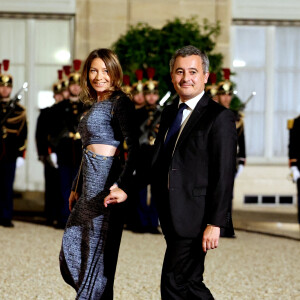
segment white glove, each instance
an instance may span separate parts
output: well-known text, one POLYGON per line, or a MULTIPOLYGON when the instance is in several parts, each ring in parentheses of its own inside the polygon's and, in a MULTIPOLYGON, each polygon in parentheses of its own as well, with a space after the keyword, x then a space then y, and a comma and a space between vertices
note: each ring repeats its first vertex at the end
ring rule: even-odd
POLYGON ((239 164, 238 167, 235 177, 236 178, 243 172, 244 166, 245 165, 239 164))
POLYGON ((50 159, 51 163, 52 163, 54 168, 58 168, 57 159, 57 154, 56 153, 52 153, 49 155, 50 159))
POLYGON ((23 166, 25 161, 23 157, 17 157, 16 163, 16 167, 18 168, 22 166, 23 166))
POLYGON ((296 166, 292 166, 291 169, 293 180, 294 182, 298 182, 297 181, 300 176, 300 173, 298 167, 296 166))

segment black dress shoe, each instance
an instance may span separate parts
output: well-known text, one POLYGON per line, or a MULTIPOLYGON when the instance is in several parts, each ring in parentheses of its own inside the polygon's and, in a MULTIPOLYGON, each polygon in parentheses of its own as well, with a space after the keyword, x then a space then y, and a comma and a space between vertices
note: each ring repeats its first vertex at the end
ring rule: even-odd
POLYGON ((4 227, 10 228, 9 227, 11 228, 15 226, 14 225, 11 221, 12 220, 3 219, 5 220, 1 220, 0 222, 0 226, 1 225, 4 227))

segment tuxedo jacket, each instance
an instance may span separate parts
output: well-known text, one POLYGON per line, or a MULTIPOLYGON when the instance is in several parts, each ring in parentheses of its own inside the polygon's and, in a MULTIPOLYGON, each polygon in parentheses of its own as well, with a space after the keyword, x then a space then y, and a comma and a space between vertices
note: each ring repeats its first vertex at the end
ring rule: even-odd
POLYGON ((162 229, 165 234, 170 227, 176 235, 186 238, 194 238, 200 235, 208 224, 224 227, 228 226, 230 207, 232 197, 234 177, 236 165, 237 135, 234 114, 230 111, 212 100, 208 95, 204 94, 192 112, 179 137, 171 161, 166 168, 163 147, 165 136, 177 113, 179 98, 163 110, 158 134, 155 143, 155 149, 152 164, 152 188, 157 205, 162 229))

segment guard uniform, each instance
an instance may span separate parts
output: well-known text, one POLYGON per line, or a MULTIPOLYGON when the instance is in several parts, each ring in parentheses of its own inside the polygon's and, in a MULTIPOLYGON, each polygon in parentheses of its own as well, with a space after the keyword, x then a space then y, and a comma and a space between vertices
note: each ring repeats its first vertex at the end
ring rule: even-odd
MULTIPOLYGON (((13 213, 13 185, 15 176, 16 164, 17 157, 25 158, 25 154, 27 134, 27 127, 26 112, 25 108, 15 101, 15 99, 9 99, 10 94, 13 84, 13 80, 12 76, 4 73, 0 75, 0 123, 1 121, 0 149, 0 225, 7 227, 13 227, 12 219, 13 213)), ((9 62, 8 60, 3 60, 4 71, 8 71, 9 62)))
MULTIPOLYGON (((300 167, 300 115, 296 118, 288 121, 289 137, 289 161, 290 167, 296 167, 299 173, 300 167)), ((300 177, 299 177, 296 182, 297 186, 297 193, 298 213, 298 222, 300 225, 300 177)))
POLYGON ((81 61, 77 60, 74 60, 74 72, 70 74, 68 81, 68 86, 70 94, 70 99, 65 99, 52 108, 52 113, 54 117, 52 125, 49 134, 49 141, 51 145, 52 152, 57 153, 57 160, 60 182, 62 201, 59 214, 59 218, 57 228, 64 228, 70 214, 69 207, 69 199, 72 183, 79 169, 82 156, 82 145, 79 132, 78 131, 78 125, 84 110, 83 104, 79 99, 79 95, 72 94, 72 86, 76 84, 79 88, 80 76, 79 70, 81 61))
MULTIPOLYGON (((231 100, 232 100, 233 88, 233 84, 230 80, 230 69, 226 68, 227 69, 223 69, 223 80, 218 83, 217 92, 215 97, 213 98, 217 99, 220 104, 225 106, 225 107, 229 108, 231 100), (229 103, 220 103, 220 99, 216 96, 220 96, 221 95, 226 95, 229 97, 230 101, 229 103)), ((228 221, 227 220, 228 227, 226 228, 221 228, 220 235, 222 237, 226 237, 231 238, 235 237, 235 235, 232 218, 232 202, 231 200, 229 211, 228 209, 227 217, 228 221)), ((241 128, 241 125, 237 125, 237 121, 236 123, 237 131, 242 133, 241 134, 240 139, 241 141, 244 137, 243 130, 243 125, 241 128)), ((236 115, 236 120, 241 120, 239 114, 240 113, 235 113, 236 115)), ((243 142, 244 148, 243 146, 243 151, 242 149, 240 150, 245 152, 245 142, 243 142)), ((239 159, 237 155, 237 162, 238 160, 239 159)), ((233 195, 232 196, 232 200, 233 200, 233 195)), ((245 163, 245 158, 244 161, 245 163)), ((232 193, 233 194, 233 190, 232 193)))
MULTIPOLYGON (((139 137, 140 147, 140 156, 136 171, 137 178, 144 180, 149 176, 151 168, 151 163, 154 152, 154 144, 158 130, 162 109, 158 102, 159 99, 158 82, 153 79, 155 72, 155 68, 148 68, 147 71, 148 80, 144 83, 143 88, 144 96, 147 104, 142 108, 144 114, 144 119, 140 118, 142 122, 139 125, 140 133, 139 137)), ((137 208, 139 219, 139 229, 141 232, 160 233, 158 230, 158 215, 155 200, 152 195, 151 190, 151 184, 146 187, 142 188, 138 191, 138 203, 137 208)))
POLYGON ((51 132, 51 127, 56 119, 56 117, 54 113, 56 105, 63 99, 62 92, 62 70, 58 70, 58 82, 53 84, 53 90, 55 102, 53 106, 41 109, 40 114, 37 120, 36 133, 35 137, 38 155, 39 160, 43 163, 44 167, 45 189, 45 204, 44 209, 46 220, 46 225, 53 225, 58 222, 59 218, 60 204, 63 203, 61 193, 60 183, 59 176, 59 172, 55 163, 51 159, 51 154, 53 150, 49 141, 49 132, 51 132))

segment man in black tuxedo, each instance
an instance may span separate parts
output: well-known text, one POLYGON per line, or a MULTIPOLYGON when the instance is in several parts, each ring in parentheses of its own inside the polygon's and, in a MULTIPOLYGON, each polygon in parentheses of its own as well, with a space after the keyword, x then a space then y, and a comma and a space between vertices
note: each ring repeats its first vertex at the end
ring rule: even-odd
POLYGON ((234 179, 236 158, 236 145, 237 137, 234 116, 232 112, 213 101, 203 90, 209 76, 209 62, 207 56, 198 49, 192 46, 187 46, 176 51, 170 62, 170 69, 172 81, 179 98, 170 105, 166 107, 162 113, 159 131, 155 143, 155 150, 152 165, 152 180, 154 197, 157 201, 161 227, 166 239, 167 247, 164 260, 161 279, 161 292, 162 300, 171 300, 213 299, 212 295, 203 282, 204 261, 207 250, 216 248, 219 242, 220 228, 227 226, 234 179))

